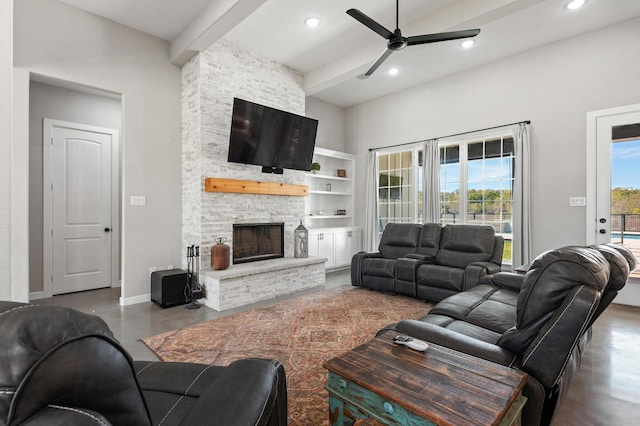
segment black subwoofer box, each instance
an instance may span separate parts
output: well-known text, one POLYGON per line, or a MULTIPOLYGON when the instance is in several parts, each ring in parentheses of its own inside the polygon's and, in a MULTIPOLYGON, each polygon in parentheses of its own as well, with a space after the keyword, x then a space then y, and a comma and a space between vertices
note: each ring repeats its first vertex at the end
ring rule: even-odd
POLYGON ((168 270, 156 271, 151 273, 151 300, 157 303, 163 307, 167 307, 179 305, 188 303, 185 297, 185 288, 187 284, 187 274, 184 270, 178 269, 170 269, 168 270))

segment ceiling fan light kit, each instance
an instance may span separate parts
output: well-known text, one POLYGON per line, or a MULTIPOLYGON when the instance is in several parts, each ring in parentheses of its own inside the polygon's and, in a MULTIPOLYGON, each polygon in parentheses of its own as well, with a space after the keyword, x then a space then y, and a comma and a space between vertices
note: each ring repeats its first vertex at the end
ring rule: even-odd
POLYGON ((368 16, 356 9, 349 9, 346 13, 381 36, 387 40, 387 47, 385 50, 368 70, 357 78, 364 79, 370 77, 381 64, 395 51, 403 49, 407 46, 417 45, 473 37, 480 33, 480 29, 476 29, 457 31, 411 36, 407 37, 403 36, 399 27, 399 0, 396 0, 396 29, 392 32, 368 16))

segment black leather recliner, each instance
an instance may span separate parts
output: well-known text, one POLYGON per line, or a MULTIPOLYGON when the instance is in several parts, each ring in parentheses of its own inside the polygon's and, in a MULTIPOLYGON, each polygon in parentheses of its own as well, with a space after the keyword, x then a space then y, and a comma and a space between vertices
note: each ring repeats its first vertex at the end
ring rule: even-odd
POLYGON ((587 247, 567 247, 543 253, 532 264, 526 275, 500 273, 483 278, 476 287, 449 297, 439 303, 424 317, 417 320, 407 320, 385 327, 379 334, 392 330, 523 371, 529 375, 523 393, 528 399, 523 411, 523 425, 549 425, 556 408, 566 392, 572 379, 578 371, 582 354, 591 338, 591 325, 624 285, 630 270, 635 267, 635 260, 625 247, 613 245, 587 247))
POLYGON ((44 425, 48 426, 99 425, 200 425, 207 424, 284 426, 287 422, 286 380, 283 366, 275 360, 255 359, 239 360, 225 367, 186 363, 154 362, 133 362, 128 354, 115 339, 102 319, 69 308, 31 305, 12 302, 0 302, 0 425, 44 425))

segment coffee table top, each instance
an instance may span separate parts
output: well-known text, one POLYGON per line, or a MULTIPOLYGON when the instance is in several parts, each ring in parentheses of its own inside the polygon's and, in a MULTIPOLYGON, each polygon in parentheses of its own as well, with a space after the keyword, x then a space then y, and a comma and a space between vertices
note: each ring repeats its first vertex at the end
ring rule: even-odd
POLYGON ((496 425, 501 422, 508 410, 520 393, 527 379, 525 373, 431 343, 426 352, 418 352, 392 342, 393 337, 399 333, 391 331, 324 363, 326 369, 438 425, 496 425))

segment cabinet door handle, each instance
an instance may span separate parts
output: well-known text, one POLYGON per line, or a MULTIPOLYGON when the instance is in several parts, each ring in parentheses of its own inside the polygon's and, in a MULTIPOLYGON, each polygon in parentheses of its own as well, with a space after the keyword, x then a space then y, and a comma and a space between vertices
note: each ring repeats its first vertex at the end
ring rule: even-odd
POLYGON ((348 231, 348 237, 351 238, 352 236, 352 231, 348 231))

